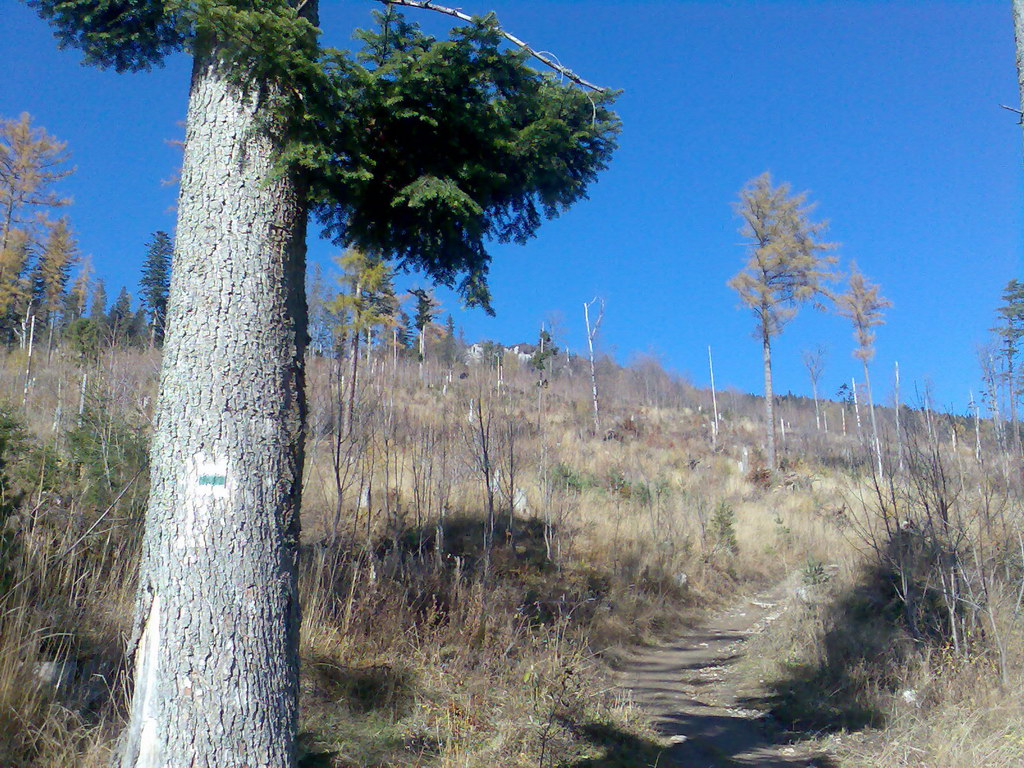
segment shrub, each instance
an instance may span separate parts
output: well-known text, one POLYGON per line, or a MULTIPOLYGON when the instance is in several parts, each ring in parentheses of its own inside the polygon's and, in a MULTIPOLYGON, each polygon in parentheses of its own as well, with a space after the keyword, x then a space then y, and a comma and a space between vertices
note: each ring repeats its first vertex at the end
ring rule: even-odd
POLYGON ((711 526, 715 541, 716 549, 723 549, 732 554, 738 553, 738 544, 735 529, 735 511, 727 502, 721 501, 716 507, 711 520, 711 526))
POLYGON ((583 473, 578 472, 568 465, 560 461, 553 467, 551 479, 554 485, 578 492, 580 492, 595 485, 593 479, 583 473))

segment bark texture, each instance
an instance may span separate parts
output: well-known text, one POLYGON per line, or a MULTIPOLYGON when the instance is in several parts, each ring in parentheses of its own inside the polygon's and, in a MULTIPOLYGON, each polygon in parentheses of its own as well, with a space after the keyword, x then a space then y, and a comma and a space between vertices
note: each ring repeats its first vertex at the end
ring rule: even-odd
POLYGON ((1016 60, 1020 100, 1020 108, 1024 111, 1024 0, 1013 0, 1012 8, 1013 12, 1016 52, 1016 60))
POLYGON ((132 712, 120 760, 122 768, 250 766, 254 768, 289 768, 295 765, 299 614, 296 574, 304 419, 303 357, 306 338, 304 279, 306 207, 302 191, 292 178, 267 183, 276 147, 267 113, 267 90, 244 94, 228 83, 212 55, 195 61, 191 87, 166 338, 152 454, 152 485, 141 566, 132 712))

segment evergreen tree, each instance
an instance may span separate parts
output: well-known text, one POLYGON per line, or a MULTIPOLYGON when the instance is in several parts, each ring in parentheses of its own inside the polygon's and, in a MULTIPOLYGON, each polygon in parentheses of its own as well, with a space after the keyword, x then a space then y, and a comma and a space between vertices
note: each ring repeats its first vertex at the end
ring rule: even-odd
POLYGON ((416 300, 416 305, 413 320, 413 326, 416 331, 418 357, 421 363, 425 360, 426 352, 427 337, 432 333, 436 333, 435 318, 440 312, 440 307, 432 292, 426 289, 414 289, 409 292, 416 300))
POLYGON ((129 346, 144 348, 153 346, 153 328, 150 321, 149 315, 140 306, 131 316, 127 325, 127 330, 125 336, 125 343, 129 346))
POLYGON ((90 257, 86 257, 82 262, 78 275, 67 292, 65 298, 63 313, 65 327, 86 315, 90 293, 92 286, 92 276, 93 270, 90 257))
POLYGON ((417 357, 419 356, 418 347, 418 328, 417 330, 415 315, 411 315, 403 310, 399 318, 402 324, 402 336, 405 340, 405 346, 410 349, 415 349, 417 357))
POLYGON ((1024 282, 1012 278, 1007 284, 1003 292, 1002 303, 997 309, 997 324, 993 330, 999 341, 1002 366, 1001 378, 1006 387, 1010 410, 1011 436, 1014 445, 1019 449, 1020 440, 1018 427, 1017 406, 1020 390, 1019 383, 1020 375, 1017 362, 1020 352, 1020 343, 1024 333, 1024 282))
POLYGON ((398 324, 399 302, 395 292, 393 271, 390 267, 384 271, 380 283, 372 290, 367 293, 367 299, 371 306, 373 314, 380 320, 369 329, 369 337, 376 336, 385 331, 390 331, 398 324))
POLYGON ((444 332, 440 352, 440 357, 443 364, 450 370, 458 361, 459 357, 459 345, 453 316, 449 313, 446 317, 444 332))
POLYGON ((400 351, 404 351, 411 348, 415 337, 414 324, 414 319, 406 312, 403 309, 399 308, 395 318, 395 327, 396 335, 395 339, 400 351))
POLYGON ((123 345, 129 343, 132 323, 134 319, 134 313, 132 309, 132 298, 126 287, 122 287, 106 318, 106 324, 114 344, 123 345))
POLYGON ((831 277, 830 267, 836 260, 826 254, 836 246, 820 239, 825 230, 825 224, 812 222, 809 217, 813 207, 806 202, 807 193, 792 195, 788 183, 775 188, 768 172, 745 184, 735 208, 743 223, 739 233, 747 240, 748 259, 744 269, 727 283, 739 294, 743 305, 751 309, 756 319, 756 337, 761 341, 763 357, 768 465, 773 472, 777 467, 771 358, 771 341, 795 315, 799 305, 822 294, 826 283, 831 277))
POLYGON ((139 295, 140 305, 148 320, 149 336, 151 345, 161 344, 164 337, 167 305, 170 283, 171 264, 173 253, 173 242, 166 232, 156 231, 147 246, 146 254, 139 283, 139 295))
POLYGON ((531 364, 537 371, 542 372, 546 369, 548 360, 556 357, 559 351, 550 333, 542 326, 541 330, 539 334, 537 346, 531 360, 531 364))
POLYGON ((82 366, 95 361, 99 353, 101 341, 100 337, 101 331, 99 324, 94 318, 80 317, 71 322, 65 331, 65 340, 72 352, 77 358, 78 364, 82 366))
POLYGON ((102 327, 106 327, 107 311, 107 296, 105 286, 105 282, 101 279, 97 279, 93 288, 90 307, 90 317, 97 321, 98 325, 102 327))
POLYGON ((55 27, 61 44, 80 47, 89 63, 124 70, 147 69, 180 49, 193 54, 187 134, 178 209, 176 264, 168 306, 168 329, 151 464, 151 486, 135 623, 139 630, 131 711, 121 765, 294 765, 297 716, 298 621, 296 567, 304 424, 303 364, 307 330, 303 275, 307 213, 311 205, 339 244, 388 255, 450 286, 457 280, 468 301, 487 306, 488 240, 528 240, 543 221, 581 199, 613 149, 618 120, 609 110, 611 92, 581 93, 571 72, 565 83, 528 67, 529 49, 508 50, 494 15, 471 20, 446 40, 436 41, 403 22, 391 6, 377 17, 382 30, 362 35, 365 52, 358 60, 319 46, 316 0, 233 0, 167 3, 156 0, 29 0, 55 27), (214 226, 211 216, 245 223, 245 227, 214 226))
POLYGON ((42 249, 38 256, 30 278, 33 293, 32 308, 38 322, 54 328, 61 320, 60 316, 65 304, 65 294, 71 271, 78 259, 77 248, 65 216, 51 226, 42 249))
POLYGON ((320 355, 325 355, 333 347, 334 320, 330 307, 333 297, 325 279, 321 265, 316 263, 312 274, 307 281, 306 291, 308 300, 309 327, 310 345, 314 353, 320 355))

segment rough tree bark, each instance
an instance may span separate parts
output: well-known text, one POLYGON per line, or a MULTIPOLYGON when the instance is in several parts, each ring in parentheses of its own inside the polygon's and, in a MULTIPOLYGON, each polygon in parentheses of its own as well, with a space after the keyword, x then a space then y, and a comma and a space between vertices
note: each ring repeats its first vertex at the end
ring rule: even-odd
MULTIPOLYGON (((1020 108, 1024 112, 1024 0, 1013 0, 1012 8, 1013 12, 1016 52, 1016 61, 1020 99, 1020 108)), ((1022 118, 1022 125, 1024 125, 1024 118, 1022 118)))
POLYGON ((245 95, 230 84, 214 53, 196 57, 191 85, 166 338, 152 452, 152 488, 146 522, 136 614, 134 696, 120 759, 121 768, 252 766, 290 768, 295 765, 299 614, 296 574, 305 411, 303 370, 306 324, 304 280, 306 205, 300 185, 291 177, 268 182, 275 149, 265 87, 245 95))

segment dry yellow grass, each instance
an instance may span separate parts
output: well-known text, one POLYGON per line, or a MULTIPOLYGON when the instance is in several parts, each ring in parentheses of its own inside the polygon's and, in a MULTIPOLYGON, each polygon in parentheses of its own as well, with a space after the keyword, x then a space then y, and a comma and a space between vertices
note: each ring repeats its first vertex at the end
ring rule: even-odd
MULTIPOLYGON (((992 686, 992 662, 938 664, 938 656, 909 652, 890 613, 876 610, 871 621, 852 622, 842 644, 832 632, 866 568, 864 541, 877 541, 886 525, 877 514, 861 448, 854 435, 819 435, 809 405, 786 403, 788 468, 770 488, 759 479, 757 400, 723 392, 721 432, 712 442, 708 394, 671 380, 647 363, 630 371, 604 366, 602 432, 594 435, 588 379, 566 372, 538 388, 536 375, 509 367, 499 388, 494 370, 471 366, 464 377, 410 361, 376 360, 363 376, 355 430, 341 439, 340 368, 314 358, 309 368, 310 428, 304 491, 302 576, 303 744, 327 766, 482 766, 650 766, 663 747, 640 713, 610 690, 607 666, 622 648, 668 636, 693 614, 788 574, 804 574, 810 583, 832 577, 821 601, 795 611, 756 647, 750 680, 806 685, 841 670, 850 704, 881 711, 884 737, 832 739, 838 759, 852 765, 1010 766, 1020 755, 1021 708, 992 686), (484 548, 489 493, 482 465, 481 422, 486 424, 496 531, 489 557, 484 548), (927 707, 902 707, 893 695, 904 689, 928 691, 927 707), (858 646, 887 653, 879 667, 851 654, 858 646)), ((10 529, 16 558, 3 581, 0 617, 0 734, 18 734, 0 765, 94 766, 108 759, 124 702, 121 656, 131 609, 138 506, 106 512, 88 501, 98 479, 82 468, 67 470, 83 371, 59 353, 37 367, 23 417, 41 459, 19 482, 27 490, 20 509, 38 508, 30 525, 22 515, 10 529), (79 673, 71 694, 33 683, 37 663, 94 658, 110 684, 102 702, 85 708, 74 700, 87 686, 79 673), (65 486, 42 492, 51 471, 65 486)), ((157 354, 114 352, 89 371, 89 387, 101 390, 106 425, 145 429, 155 385, 157 354)), ((999 635, 1010 684, 1016 685, 1022 658, 1014 612, 999 613, 999 635)), ((18 406, 24 385, 24 356, 16 351, 0 360, 0 392, 18 406)), ((859 729, 851 713, 827 711, 835 722, 859 729)), ((963 443, 951 457, 957 466, 974 459, 963 443)), ((983 486, 981 470, 964 477, 963 487, 983 486)))

